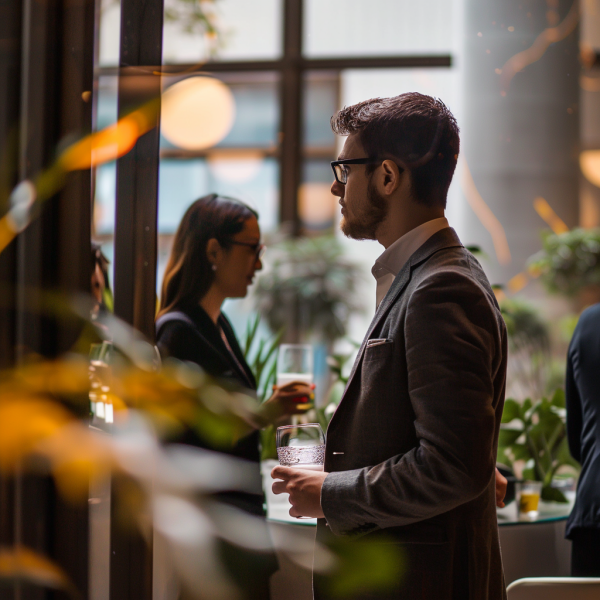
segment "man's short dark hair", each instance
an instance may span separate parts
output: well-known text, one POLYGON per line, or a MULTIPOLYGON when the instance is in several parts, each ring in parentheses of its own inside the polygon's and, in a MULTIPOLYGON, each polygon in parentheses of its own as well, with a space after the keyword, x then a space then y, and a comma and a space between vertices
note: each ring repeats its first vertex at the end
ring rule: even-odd
POLYGON ((375 98, 344 108, 331 118, 332 131, 340 135, 357 134, 369 158, 390 158, 411 172, 413 197, 416 201, 431 206, 445 206, 447 194, 456 166, 460 146, 458 125, 453 115, 441 100, 420 93, 412 92, 389 98, 375 98))

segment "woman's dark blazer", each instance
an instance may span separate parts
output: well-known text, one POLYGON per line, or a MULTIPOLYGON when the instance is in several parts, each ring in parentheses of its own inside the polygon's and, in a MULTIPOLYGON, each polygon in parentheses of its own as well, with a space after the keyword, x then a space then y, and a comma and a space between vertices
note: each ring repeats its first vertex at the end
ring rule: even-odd
MULTIPOLYGON (((256 389, 255 379, 245 360, 231 325, 222 312, 218 322, 226 337, 229 345, 235 356, 235 360, 224 343, 218 328, 202 308, 197 305, 183 307, 165 314, 157 320, 156 327, 157 344, 162 357, 172 357, 180 360, 194 362, 226 388, 242 389, 255 395, 256 389)), ((256 552, 248 551, 223 541, 219 546, 221 558, 247 600, 267 600, 270 596, 269 583, 270 577, 279 567, 274 551, 256 552)), ((262 487, 260 467, 259 431, 256 430, 240 440, 228 453, 236 457, 247 460, 248 469, 256 476, 257 490, 262 487)), ((219 499, 257 516, 264 516, 264 495, 241 492, 227 492, 219 494, 219 499)), ((176 441, 200 447, 211 448, 195 432, 189 430, 176 441)))
POLYGON ((568 352, 566 382, 567 429, 569 448, 572 455, 582 466, 578 484, 576 502, 567 523, 566 536, 570 537, 573 530, 581 528, 600 529, 600 340, 600 304, 596 304, 583 312, 576 327, 568 352))
MULTIPOLYGON (((166 314, 157 320, 156 326, 157 344, 162 358, 171 357, 181 360, 196 363, 207 373, 222 383, 225 387, 239 389, 255 394, 256 384, 254 377, 245 360, 231 325, 222 313, 218 321, 237 360, 232 357, 224 342, 216 325, 199 305, 182 307, 166 314)), ((261 480, 260 467, 259 432, 256 430, 243 438, 226 453, 250 461, 249 468, 253 470, 258 482, 261 480)), ((240 507, 254 514, 263 515, 263 495, 245 494, 231 495, 243 502, 234 502, 240 507)), ((188 430, 182 437, 178 438, 178 442, 206 448, 210 448, 195 432, 188 430)))

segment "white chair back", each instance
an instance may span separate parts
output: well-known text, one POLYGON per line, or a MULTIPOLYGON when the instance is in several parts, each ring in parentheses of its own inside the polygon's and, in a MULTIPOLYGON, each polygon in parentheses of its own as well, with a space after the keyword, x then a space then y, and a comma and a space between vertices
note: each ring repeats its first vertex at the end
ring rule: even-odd
POLYGON ((516 580, 507 587, 507 600, 600 600, 600 578, 581 578, 559 577, 553 578, 546 577, 542 578, 527 578, 516 580))

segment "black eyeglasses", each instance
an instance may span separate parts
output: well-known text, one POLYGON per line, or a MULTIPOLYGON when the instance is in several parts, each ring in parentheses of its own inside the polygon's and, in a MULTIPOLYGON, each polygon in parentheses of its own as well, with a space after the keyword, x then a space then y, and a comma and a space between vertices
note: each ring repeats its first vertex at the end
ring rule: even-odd
POLYGON ((264 255, 266 248, 265 244, 259 242, 255 243, 243 242, 232 240, 231 239, 230 243, 236 245, 246 246, 250 248, 254 251, 256 256, 256 260, 261 260, 264 255))
MULTIPOLYGON (((330 162, 336 181, 344 186, 347 182, 348 172, 344 165, 350 165, 355 164, 359 165, 364 164, 377 164, 385 160, 385 158, 361 158, 357 159, 349 159, 334 161, 330 162)), ((402 172, 403 168, 399 166, 400 172, 402 172)))
POLYGON ((358 165, 363 164, 376 164, 384 159, 362 158, 356 159, 349 159, 334 161, 331 162, 331 166, 334 173, 335 178, 337 182, 343 185, 347 184, 348 171, 345 167, 345 165, 350 165, 354 164, 358 165))

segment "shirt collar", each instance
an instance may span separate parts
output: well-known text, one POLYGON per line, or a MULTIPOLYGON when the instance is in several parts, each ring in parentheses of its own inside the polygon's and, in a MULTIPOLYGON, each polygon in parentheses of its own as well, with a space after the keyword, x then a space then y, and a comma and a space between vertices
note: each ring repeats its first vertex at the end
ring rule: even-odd
POLYGON ((442 229, 449 227, 446 217, 442 217, 425 222, 403 235, 388 247, 377 259, 372 269, 373 276, 377 279, 386 274, 393 274, 395 277, 414 252, 433 235, 442 229))

